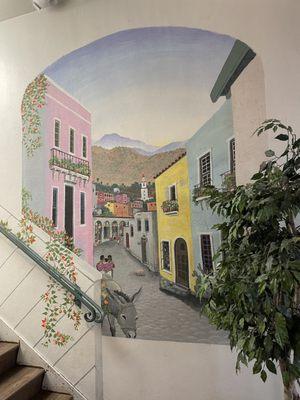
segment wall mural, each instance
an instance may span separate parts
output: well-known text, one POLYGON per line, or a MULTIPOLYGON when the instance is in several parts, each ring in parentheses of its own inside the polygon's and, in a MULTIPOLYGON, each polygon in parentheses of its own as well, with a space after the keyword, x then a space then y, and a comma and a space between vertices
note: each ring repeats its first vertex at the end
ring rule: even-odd
MULTIPOLYGON (((233 38, 197 29, 166 27, 162 28, 145 28, 119 32, 98 40, 63 57, 48 67, 26 89, 22 105, 23 139, 23 169, 24 229, 34 223, 49 233, 51 238, 46 257, 75 283, 76 271, 70 249, 104 274, 102 303, 107 315, 103 327, 104 334, 144 339, 215 343, 226 343, 226 333, 216 331, 201 314, 195 286, 198 274, 210 272, 215 262, 213 255, 220 242, 218 234, 212 227, 218 220, 201 201, 203 187, 212 183, 218 187, 234 184, 235 148, 230 99, 214 105, 210 98, 210 92, 234 44, 233 38)), ((71 339, 71 335, 55 331, 55 322, 60 315, 64 314, 74 321, 74 328, 78 327, 81 317, 68 295, 60 305, 56 298, 58 287, 51 281, 43 297, 45 308, 42 324, 45 330, 45 342, 62 345, 71 339)))

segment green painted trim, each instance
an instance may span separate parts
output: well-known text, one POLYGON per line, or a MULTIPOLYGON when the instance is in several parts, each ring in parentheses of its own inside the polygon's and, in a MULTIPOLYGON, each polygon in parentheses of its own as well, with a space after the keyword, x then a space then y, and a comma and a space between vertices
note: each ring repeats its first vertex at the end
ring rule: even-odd
POLYGON ((28 256, 52 278, 67 290, 74 295, 75 299, 75 304, 80 307, 82 304, 88 308, 89 312, 85 313, 84 317, 87 322, 91 322, 102 323, 104 318, 104 312, 101 307, 82 291, 79 286, 69 281, 65 276, 60 273, 52 266, 42 258, 42 257, 29 247, 21 240, 15 235, 7 229, 0 225, 0 232, 28 256))
POLYGON ((238 40, 236 40, 232 49, 227 59, 224 64, 222 69, 215 83, 210 95, 212 102, 216 102, 220 96, 227 96, 230 91, 231 86, 238 77, 243 70, 250 62, 256 55, 246 44, 238 40))

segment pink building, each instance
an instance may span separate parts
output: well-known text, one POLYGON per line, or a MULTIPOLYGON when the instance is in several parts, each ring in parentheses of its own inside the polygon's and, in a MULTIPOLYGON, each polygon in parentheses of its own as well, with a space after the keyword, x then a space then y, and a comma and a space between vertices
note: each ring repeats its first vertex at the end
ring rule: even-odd
POLYGON ((93 227, 92 214, 93 200, 91 174, 91 115, 80 103, 51 80, 47 78, 46 104, 40 111, 42 139, 42 146, 36 150, 32 158, 24 158, 23 184, 25 188, 31 192, 32 199, 29 205, 32 210, 51 219, 58 230, 65 230, 69 236, 73 237, 75 246, 83 250, 83 258, 91 264, 93 263, 93 227))
POLYGON ((129 203, 129 198, 127 194, 125 193, 123 194, 116 194, 115 197, 115 201, 118 203, 125 204, 129 203))
POLYGON ((103 191, 98 191, 97 194, 97 203, 98 205, 102 205, 107 202, 114 201, 115 199, 115 198, 114 194, 110 193, 102 192, 103 191))

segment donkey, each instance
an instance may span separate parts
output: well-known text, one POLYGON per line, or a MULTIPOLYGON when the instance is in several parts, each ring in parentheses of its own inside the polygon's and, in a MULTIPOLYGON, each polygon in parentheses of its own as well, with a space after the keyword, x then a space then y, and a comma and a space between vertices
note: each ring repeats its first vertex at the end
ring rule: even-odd
POLYGON ((136 338, 137 331, 136 322, 138 318, 137 313, 134 302, 137 299, 141 292, 142 288, 141 288, 135 293, 131 297, 126 294, 120 290, 112 290, 107 287, 105 289, 107 295, 102 297, 105 313, 108 319, 110 330, 112 336, 116 336, 115 319, 117 321, 121 329, 127 338, 136 338))

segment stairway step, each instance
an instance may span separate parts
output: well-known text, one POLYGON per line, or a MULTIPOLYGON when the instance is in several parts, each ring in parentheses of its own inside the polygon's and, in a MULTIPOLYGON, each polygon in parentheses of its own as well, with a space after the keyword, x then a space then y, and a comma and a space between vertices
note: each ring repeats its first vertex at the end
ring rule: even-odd
POLYGON ((40 392, 42 385, 43 378, 45 371, 41 368, 22 366, 17 366, 4 373, 0 378, 0 400, 29 400, 38 393, 40 392))
POLYGON ((73 400, 73 396, 67 394, 52 392, 46 391, 42 391, 36 395, 32 400, 73 400))
POLYGON ((17 343, 5 342, 0 342, 0 375, 1 375, 7 371, 15 366, 18 352, 19 348, 19 344, 17 343))

